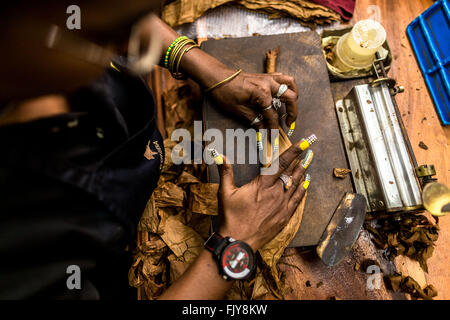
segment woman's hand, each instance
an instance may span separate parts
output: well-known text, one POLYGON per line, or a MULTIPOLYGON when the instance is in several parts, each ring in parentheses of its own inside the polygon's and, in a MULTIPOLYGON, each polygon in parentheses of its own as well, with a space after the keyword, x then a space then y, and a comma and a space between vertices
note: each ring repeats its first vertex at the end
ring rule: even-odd
MULTIPOLYGON (((287 85, 288 89, 280 98, 286 105, 286 114, 285 122, 288 127, 297 119, 297 109, 298 89, 293 77, 279 73, 262 74, 246 73, 243 72, 234 79, 214 89, 210 93, 214 100, 219 103, 222 108, 244 119, 250 125, 260 113, 265 120, 252 125, 256 128, 278 129, 279 125, 279 117, 278 113, 273 107, 265 111, 263 110, 272 104, 272 98, 276 96, 281 84, 287 85)), ((236 71, 229 70, 223 73, 224 79, 236 71)))
POLYGON ((220 176, 219 199, 219 208, 220 228, 219 233, 223 236, 230 236, 238 240, 246 241, 255 251, 275 237, 288 222, 304 195, 309 183, 305 183, 305 171, 312 159, 312 151, 308 151, 304 159, 300 162, 299 157, 302 151, 299 147, 299 143, 295 143, 279 157, 279 171, 273 175, 261 175, 242 187, 238 188, 234 185, 233 169, 224 156, 224 163, 218 166, 220 176), (285 190, 283 181, 279 178, 281 174, 292 176, 292 184, 289 189, 285 190))

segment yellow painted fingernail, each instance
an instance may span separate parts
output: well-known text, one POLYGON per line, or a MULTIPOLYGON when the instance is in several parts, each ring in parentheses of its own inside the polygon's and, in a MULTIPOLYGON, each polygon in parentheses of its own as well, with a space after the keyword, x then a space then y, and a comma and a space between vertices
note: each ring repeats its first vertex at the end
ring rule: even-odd
POLYGON ((291 123, 293 124, 291 124, 287 134, 289 137, 294 133, 295 127, 295 122, 295 121, 291 123))
POLYGON ((257 133, 256 131, 256 136, 257 146, 258 150, 263 150, 262 135, 262 134, 259 130, 257 133))
POLYGON ((303 187, 306 191, 307 190, 310 184, 311 178, 309 174, 306 174, 304 184, 303 182, 303 187))
POLYGON ((300 141, 299 148, 303 151, 310 147, 313 143, 317 141, 317 136, 316 138, 315 134, 312 134, 312 135, 305 139, 303 139, 300 141))
POLYGON ((279 147, 279 136, 276 136, 274 142, 274 151, 278 151, 279 147))
POLYGON ((302 161, 301 165, 302 165, 304 169, 308 168, 313 159, 314 155, 313 151, 309 149, 306 154, 303 160, 302 161))
POLYGON ((216 149, 212 148, 209 148, 210 153, 214 160, 217 165, 222 165, 224 162, 222 156, 218 153, 216 149))

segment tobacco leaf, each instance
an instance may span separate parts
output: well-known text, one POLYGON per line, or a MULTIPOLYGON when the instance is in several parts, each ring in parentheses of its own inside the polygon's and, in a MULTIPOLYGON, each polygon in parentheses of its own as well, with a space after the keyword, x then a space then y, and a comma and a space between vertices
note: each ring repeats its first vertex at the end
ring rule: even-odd
POLYGON ((347 174, 351 172, 351 170, 350 169, 342 168, 334 168, 333 171, 334 176, 337 178, 344 179, 347 175, 347 174))
POLYGON ((306 193, 301 202, 285 227, 281 231, 278 235, 260 249, 259 248, 259 252, 263 261, 271 268, 275 267, 282 255, 284 251, 296 234, 301 223, 304 207, 306 200, 307 195, 306 193))
POLYGON ((419 299, 432 300, 433 297, 437 296, 437 291, 433 285, 429 285, 422 289, 421 287, 412 277, 408 276, 404 277, 403 275, 397 273, 387 277, 387 279, 391 286, 394 291, 400 291, 406 293, 410 295, 412 299, 419 299))
POLYGON ((155 189, 154 194, 155 201, 158 208, 165 207, 183 207, 183 202, 186 197, 186 194, 184 190, 173 183, 167 181, 163 183, 159 183, 158 187, 155 189))
POLYGON ((165 126, 168 137, 170 137, 175 129, 180 128, 189 128, 192 124, 194 119, 195 111, 193 107, 195 103, 194 95, 192 93, 191 84, 186 81, 179 81, 169 89, 163 92, 163 96, 165 115, 165 126))
POLYGON ((192 212, 209 215, 218 215, 218 203, 217 196, 219 184, 215 183, 203 183, 201 184, 194 184, 190 185, 190 199, 189 201, 192 212))
POLYGON ((209 236, 211 232, 211 216, 209 215, 202 214, 196 213, 191 212, 190 216, 190 220, 187 223, 190 227, 200 235, 203 239, 207 239, 209 236))
POLYGON ((253 300, 260 300, 270 296, 270 291, 269 286, 264 278, 264 277, 260 271, 258 270, 256 277, 255 275, 255 280, 251 298, 253 300))
POLYGON ((387 254, 391 260, 400 255, 404 255, 414 260, 418 261, 424 271, 428 272, 427 260, 431 257, 434 250, 434 246, 439 236, 439 226, 430 222, 424 215, 409 213, 405 213, 400 216, 384 218, 377 221, 378 225, 376 227, 366 223, 365 227, 372 235, 372 239, 379 248, 383 249, 387 249, 387 254))
POLYGON ((129 271, 128 277, 130 285, 137 288, 144 285, 147 296, 150 299, 161 294, 165 287, 165 280, 166 276, 164 256, 167 252, 167 245, 156 235, 150 235, 148 240, 137 245, 134 256, 134 261, 129 271))
POLYGON ((186 171, 183 171, 179 177, 178 176, 177 182, 176 184, 182 187, 186 186, 184 185, 195 184, 200 183, 200 180, 191 174, 186 171))
POLYGON ((197 258, 203 247, 203 239, 191 228, 182 223, 179 217, 166 214, 165 211, 160 211, 161 215, 161 221, 158 229, 158 233, 173 253, 180 259, 187 262, 192 262, 197 258))
POLYGON ((186 23, 190 23, 194 21, 199 17, 209 10, 228 3, 230 4, 242 6, 248 9, 268 14, 270 18, 279 18, 285 16, 289 16, 297 19, 301 24, 322 24, 340 20, 339 14, 332 10, 324 6, 303 0, 274 0, 270 1, 264 0, 240 0, 236 1, 230 0, 198 0, 194 1, 188 0, 177 0, 163 7, 162 18, 167 24, 173 27, 186 23))
POLYGON ((140 231, 145 231, 155 233, 157 232, 159 223, 159 217, 158 217, 156 208, 155 204, 154 195, 152 195, 147 203, 141 218, 139 222, 137 230, 140 231))

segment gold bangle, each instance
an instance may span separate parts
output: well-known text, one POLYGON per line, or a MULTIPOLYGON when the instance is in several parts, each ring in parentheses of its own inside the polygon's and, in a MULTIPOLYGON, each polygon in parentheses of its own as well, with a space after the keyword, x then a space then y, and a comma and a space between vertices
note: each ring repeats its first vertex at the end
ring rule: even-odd
POLYGON ((168 69, 172 74, 172 70, 173 62, 178 51, 181 45, 185 46, 183 45, 190 39, 183 39, 177 43, 176 44, 172 50, 169 57, 168 68, 168 69))
POLYGON ((179 69, 179 68, 183 55, 192 49, 192 48, 199 47, 199 46, 200 45, 196 44, 189 47, 186 47, 181 53, 178 59, 178 60, 175 73, 174 75, 178 76, 180 74, 179 69))
POLYGON ((233 74, 227 78, 217 83, 205 90, 205 93, 207 93, 211 91, 219 86, 224 84, 232 80, 239 75, 242 71, 242 69, 239 69, 233 74))
POLYGON ((172 74, 174 71, 174 67, 176 59, 179 53, 184 46, 190 43, 195 44, 195 43, 193 40, 189 39, 185 39, 181 41, 179 41, 173 49, 169 59, 169 70, 172 74))

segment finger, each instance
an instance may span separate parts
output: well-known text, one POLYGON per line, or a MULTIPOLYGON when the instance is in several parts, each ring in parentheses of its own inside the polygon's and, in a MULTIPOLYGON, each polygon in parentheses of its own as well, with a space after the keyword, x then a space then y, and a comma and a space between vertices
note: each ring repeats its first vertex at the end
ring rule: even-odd
POLYGON ((279 158, 278 165, 278 169, 277 173, 268 177, 269 183, 274 184, 279 177, 285 170, 289 168, 290 164, 299 157, 303 150, 309 147, 310 143, 308 141, 315 142, 309 138, 308 139, 304 139, 294 144, 285 151, 279 158))
POLYGON ((246 119, 250 125, 254 127, 257 130, 256 135, 256 140, 257 148, 258 150, 262 150, 264 149, 263 144, 263 138, 262 134, 260 130, 264 128, 264 118, 261 113, 259 113, 252 109, 242 105, 241 106, 240 104, 239 109, 241 113, 240 115, 246 119), (260 116, 262 116, 262 119, 259 119, 260 116), (254 120, 258 118, 257 122, 254 120))
POLYGON ((305 177, 301 183, 294 192, 291 198, 289 199, 288 204, 288 210, 293 213, 296 209, 300 203, 304 196, 310 184, 311 180, 310 174, 306 174, 305 177))
POLYGON ((296 96, 295 100, 299 99, 298 98, 299 92, 295 79, 291 76, 282 74, 274 74, 276 73, 270 75, 274 76, 272 78, 277 82, 281 84, 286 84, 290 90, 291 89, 294 92, 296 96))
MULTIPOLYGON (((279 98, 281 101, 285 102, 286 106, 286 111, 287 115, 285 121, 288 127, 289 125, 296 120, 298 112, 297 101, 298 96, 297 95, 293 90, 289 89, 282 94, 279 98)), ((273 96, 277 96, 279 88, 282 85, 274 80, 272 80, 271 83, 271 91, 273 95, 273 96)))
MULTIPOLYGON (((295 168, 292 174, 292 178, 293 184, 297 187, 299 186, 304 177, 306 169, 308 168, 311 163, 313 159, 314 155, 313 151, 309 149, 306 153, 304 157, 298 164, 295 168)), ((291 188, 289 191, 290 195, 288 196, 292 196, 292 195, 295 190, 295 188, 291 188)))
POLYGON ((286 111, 287 115, 285 121, 286 125, 290 127, 293 122, 296 121, 298 114, 297 98, 296 94, 291 90, 289 89, 279 98, 286 103, 286 111))
POLYGON ((261 112, 264 118, 266 125, 267 128, 270 129, 279 129, 279 116, 275 109, 273 107, 269 109, 261 112))
POLYGON ((262 114, 266 123, 266 127, 272 129, 278 129, 279 125, 278 118, 278 114, 273 107, 269 108, 267 107, 272 106, 271 84, 269 79, 264 79, 256 83, 252 91, 251 101, 251 105, 258 111, 262 114))
POLYGON ((293 94, 286 92, 289 96, 289 100, 286 101, 287 112, 287 116, 285 122, 289 127, 296 120, 298 112, 297 103, 296 103, 298 99, 299 93, 298 87, 294 77, 288 75, 280 74, 274 74, 273 79, 277 82, 281 84, 286 84, 293 94))
POLYGON ((220 179, 219 192, 229 192, 235 189, 234 179, 234 175, 232 166, 228 160, 225 156, 218 153, 216 149, 210 148, 209 150, 214 160, 218 167, 219 175, 220 179))
MULTIPOLYGON (((286 172, 282 173, 288 176, 292 176, 294 173, 296 168, 299 164, 300 161, 297 157, 289 166, 285 171, 286 172)), ((294 181, 295 180, 291 179, 291 185, 287 186, 285 186, 283 181, 280 179, 278 179, 281 186, 283 186, 284 189, 289 190, 296 189, 296 185, 294 188, 294 181)), ((297 184, 298 186, 298 183, 297 184)))
POLYGON ((248 121, 248 123, 256 129, 260 129, 264 128, 264 119, 259 121, 254 121, 260 114, 260 113, 248 107, 241 105, 240 104, 239 109, 240 115, 248 121))

